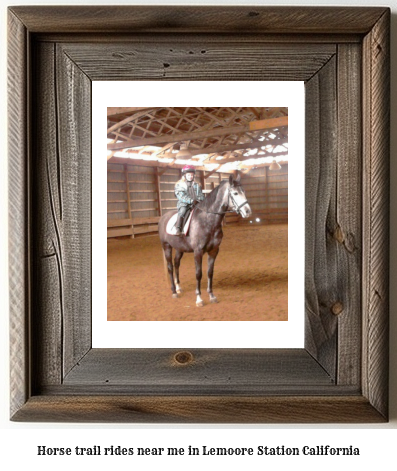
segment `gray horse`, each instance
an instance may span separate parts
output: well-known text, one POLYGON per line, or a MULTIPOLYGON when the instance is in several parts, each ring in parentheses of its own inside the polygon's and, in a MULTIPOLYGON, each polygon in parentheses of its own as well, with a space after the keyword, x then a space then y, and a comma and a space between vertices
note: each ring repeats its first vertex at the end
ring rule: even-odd
POLYGON ((200 307, 204 305, 201 295, 202 261, 204 253, 208 253, 208 285, 207 289, 210 298, 210 302, 214 303, 218 301, 213 292, 212 284, 213 280, 214 265, 223 236, 222 223, 227 211, 234 211, 245 219, 251 215, 251 209, 246 199, 244 191, 240 184, 240 174, 235 181, 231 175, 228 180, 222 181, 215 189, 210 192, 206 198, 195 207, 190 224, 188 235, 179 236, 168 234, 166 230, 168 221, 176 213, 171 211, 162 216, 159 222, 159 235, 167 264, 167 268, 171 283, 172 296, 176 299, 181 291, 179 277, 179 269, 181 260, 185 252, 194 252, 196 275, 196 306, 200 307), (175 266, 175 282, 173 273, 172 252, 173 247, 176 251, 174 262, 175 266))

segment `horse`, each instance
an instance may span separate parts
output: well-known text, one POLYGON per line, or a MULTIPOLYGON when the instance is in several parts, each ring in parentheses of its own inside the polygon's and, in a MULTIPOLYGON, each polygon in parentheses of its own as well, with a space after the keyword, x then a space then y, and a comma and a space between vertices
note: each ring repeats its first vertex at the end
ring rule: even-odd
POLYGON ((178 236, 167 233, 166 229, 168 221, 176 213, 171 211, 163 215, 159 221, 159 235, 164 255, 167 265, 167 269, 171 284, 172 297, 177 299, 182 291, 180 286, 179 273, 180 263, 184 253, 194 253, 196 276, 196 307, 202 307, 204 303, 201 297, 202 262, 204 253, 208 253, 208 283, 207 290, 211 304, 219 301, 213 293, 213 275, 215 262, 223 236, 222 223, 227 212, 233 211, 245 218, 249 217, 252 212, 240 182, 241 178, 239 174, 235 181, 232 176, 222 182, 208 194, 206 198, 194 207, 189 228, 187 235, 178 236), (175 282, 173 273, 172 252, 174 248, 176 252, 174 261, 175 269, 175 282))

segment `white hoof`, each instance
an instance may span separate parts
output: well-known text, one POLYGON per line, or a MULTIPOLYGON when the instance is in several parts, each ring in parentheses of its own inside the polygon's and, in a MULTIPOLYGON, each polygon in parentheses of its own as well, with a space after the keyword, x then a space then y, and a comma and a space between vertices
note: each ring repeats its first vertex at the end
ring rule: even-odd
POLYGON ((203 307, 204 306, 204 302, 202 301, 198 301, 200 302, 196 302, 196 306, 199 307, 203 307))
POLYGON ((178 294, 179 293, 173 293, 172 295, 172 299, 173 298, 175 299, 179 297, 178 294))
POLYGON ((216 297, 214 296, 215 297, 211 297, 210 300, 211 303, 218 303, 218 301, 216 297))
POLYGON ((176 292, 179 294, 183 293, 183 291, 179 284, 176 284, 176 292))

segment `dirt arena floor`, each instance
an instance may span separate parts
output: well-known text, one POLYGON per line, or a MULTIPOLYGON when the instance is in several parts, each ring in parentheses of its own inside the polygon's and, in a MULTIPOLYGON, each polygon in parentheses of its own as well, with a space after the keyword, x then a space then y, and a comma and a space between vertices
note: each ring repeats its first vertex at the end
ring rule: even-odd
POLYGON ((199 308, 195 306, 195 271, 193 254, 185 254, 181 262, 180 279, 183 292, 178 299, 173 299, 165 273, 161 245, 157 235, 133 239, 109 239, 107 257, 108 321, 288 321, 288 225, 233 225, 224 227, 224 236, 215 265, 214 282, 214 293, 219 302, 211 305, 206 291, 207 279, 207 255, 203 261, 202 295, 205 305, 199 308))

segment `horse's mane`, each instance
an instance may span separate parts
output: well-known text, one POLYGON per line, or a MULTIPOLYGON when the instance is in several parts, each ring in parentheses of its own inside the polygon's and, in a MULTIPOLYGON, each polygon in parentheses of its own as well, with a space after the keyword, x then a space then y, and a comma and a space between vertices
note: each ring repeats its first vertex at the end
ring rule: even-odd
POLYGON ((223 187, 227 180, 223 180, 220 184, 211 191, 199 205, 199 207, 204 207, 207 209, 216 201, 218 194, 219 190, 223 187))

